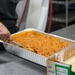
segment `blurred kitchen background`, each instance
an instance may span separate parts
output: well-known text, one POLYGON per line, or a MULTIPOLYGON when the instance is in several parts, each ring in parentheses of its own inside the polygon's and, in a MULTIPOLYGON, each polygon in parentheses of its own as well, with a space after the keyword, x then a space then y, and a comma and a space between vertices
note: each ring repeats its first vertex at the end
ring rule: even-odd
POLYGON ((41 31, 48 32, 52 32, 65 27, 75 24, 75 0, 23 0, 19 2, 17 6, 16 11, 18 15, 18 17, 17 24, 16 24, 19 28, 21 30, 28 28, 34 28, 41 31))

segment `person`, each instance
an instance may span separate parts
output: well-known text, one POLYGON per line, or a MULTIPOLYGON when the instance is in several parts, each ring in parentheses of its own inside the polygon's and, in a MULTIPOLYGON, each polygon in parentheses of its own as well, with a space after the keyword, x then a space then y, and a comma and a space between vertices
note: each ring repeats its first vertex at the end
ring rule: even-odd
POLYGON ((4 39, 8 40, 6 39, 11 40, 12 40, 10 31, 8 30, 6 26, 2 23, 0 21, 0 40, 6 40, 4 39))
POLYGON ((17 21, 18 17, 16 11, 15 10, 17 5, 20 0, 0 0, 0 22, 2 22, 12 34, 13 33, 15 32, 15 25, 17 21))
MULTIPOLYGON (((17 31, 19 30, 16 30, 16 26, 15 26, 18 18, 17 14, 15 10, 17 5, 20 0, 0 0, 0 40, 6 39, 10 39, 11 41, 11 34, 16 32, 17 31)), ((3 49, 4 49, 2 44, 0 42, 0 50, 3 49)))

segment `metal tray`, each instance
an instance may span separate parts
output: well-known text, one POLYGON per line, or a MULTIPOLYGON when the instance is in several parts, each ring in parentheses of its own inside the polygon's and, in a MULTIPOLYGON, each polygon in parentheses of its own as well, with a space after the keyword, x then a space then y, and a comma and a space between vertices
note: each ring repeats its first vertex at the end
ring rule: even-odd
MULTIPOLYGON (((13 54, 28 60, 43 66, 47 67, 46 64, 46 60, 49 59, 43 56, 30 51, 24 49, 16 46, 14 46, 8 43, 1 41, 0 42, 2 42, 6 50, 7 51, 13 54)), ((20 33, 24 31, 28 31, 31 30, 35 31, 46 34, 47 35, 51 35, 55 37, 58 37, 65 41, 72 42, 74 45, 74 41, 66 38, 62 37, 56 35, 43 32, 37 30, 32 28, 28 28, 30 29, 26 29, 18 32, 14 34, 11 35, 14 35, 20 33)), ((62 50, 61 49, 61 51, 62 51, 62 50)))

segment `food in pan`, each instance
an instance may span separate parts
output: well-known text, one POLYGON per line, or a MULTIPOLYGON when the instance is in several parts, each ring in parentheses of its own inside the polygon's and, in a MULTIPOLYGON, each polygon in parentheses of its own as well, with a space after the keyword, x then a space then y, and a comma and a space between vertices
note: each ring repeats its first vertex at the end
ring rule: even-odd
POLYGON ((21 32, 17 34, 12 35, 13 40, 19 43, 20 44, 26 49, 36 53, 42 55, 46 57, 48 57, 53 54, 67 47, 68 46, 72 45, 71 44, 70 42, 64 41, 61 39, 60 38, 49 35, 46 35, 46 34, 34 31, 30 30, 32 31, 27 31, 21 32))

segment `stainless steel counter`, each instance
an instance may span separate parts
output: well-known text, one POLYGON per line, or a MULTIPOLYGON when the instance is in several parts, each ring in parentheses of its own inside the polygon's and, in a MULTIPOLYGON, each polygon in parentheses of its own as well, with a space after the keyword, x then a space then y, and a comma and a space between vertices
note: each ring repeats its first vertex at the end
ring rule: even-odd
POLYGON ((5 51, 0 51, 0 75, 46 75, 46 68, 31 62, 26 60, 13 55, 8 53, 5 51))
MULTIPOLYGON (((0 51, 0 75, 46 75, 46 68, 44 67, 29 61, 21 58, 13 55, 9 53, 4 50, 5 51, 0 51)), ((74 33, 75 29, 75 25, 74 25, 67 27, 56 31, 51 33, 62 36, 70 39, 75 40, 75 31, 74 33)))
POLYGON ((75 24, 70 26, 69 26, 65 28, 60 29, 56 31, 52 32, 52 34, 54 34, 67 38, 74 40, 75 40, 75 24))

